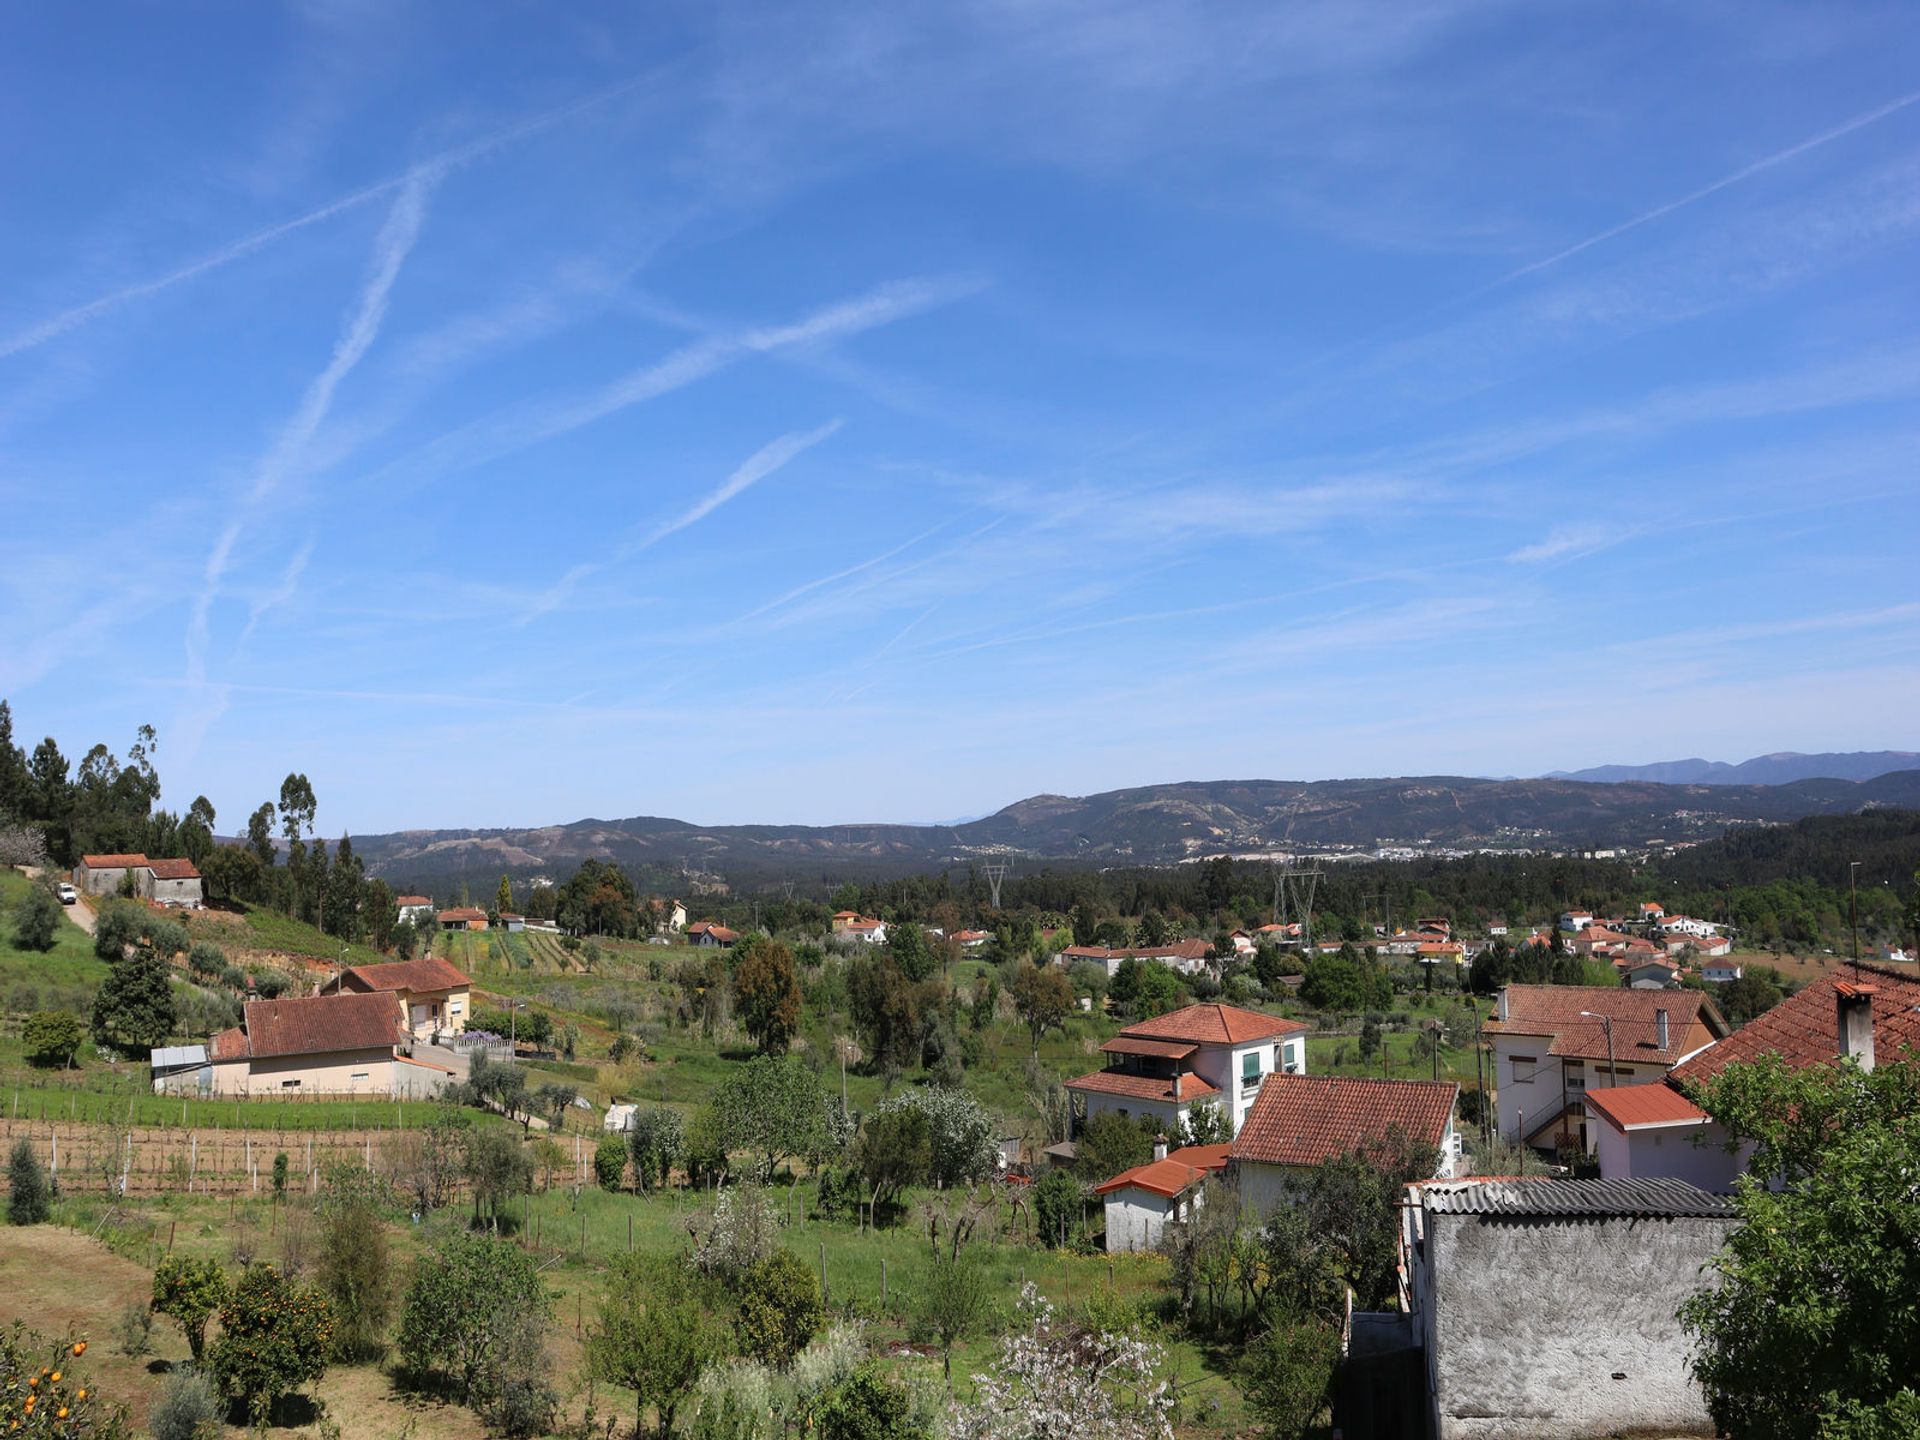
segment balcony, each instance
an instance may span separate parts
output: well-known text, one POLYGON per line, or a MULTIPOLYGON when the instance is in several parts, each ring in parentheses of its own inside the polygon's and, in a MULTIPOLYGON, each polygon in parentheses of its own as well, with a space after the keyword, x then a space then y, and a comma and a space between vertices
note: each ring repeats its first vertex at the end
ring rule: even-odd
POLYGON ((1240 1079, 1239 1086, 1239 1095, 1244 1096, 1258 1094, 1267 1072, 1259 1072, 1251 1074, 1243 1074, 1240 1079))

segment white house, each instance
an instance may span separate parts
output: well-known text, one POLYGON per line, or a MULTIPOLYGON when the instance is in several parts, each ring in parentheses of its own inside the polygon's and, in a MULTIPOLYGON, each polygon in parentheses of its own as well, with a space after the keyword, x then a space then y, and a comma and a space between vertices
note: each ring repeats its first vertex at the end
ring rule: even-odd
POLYGON ((1710 1079, 1731 1064, 1773 1054, 1795 1070, 1850 1060, 1872 1070, 1878 1056, 1900 1056, 1920 1046, 1920 977, 1867 965, 1817 980, 1728 1036, 1684 1059, 1662 1083, 1592 1091, 1586 1096, 1593 1150, 1604 1178, 1676 1177, 1715 1191, 1730 1190, 1744 1168, 1750 1151, 1730 1151, 1721 1128, 1684 1093, 1683 1086, 1710 1079))
POLYGON ((1322 1163, 1398 1134, 1433 1148, 1435 1176, 1451 1176, 1455 1152, 1453 1112, 1460 1088, 1453 1082, 1280 1074, 1267 1081, 1230 1148, 1230 1175, 1248 1212, 1262 1217, 1287 1200, 1300 1182, 1322 1163))
MULTIPOLYGON (((978 949, 983 947, 993 939, 992 932, 976 929, 962 929, 955 932, 953 938, 958 945, 965 949, 978 949)), ((928 932, 938 935, 938 931, 928 932)))
POLYGON ((656 933, 675 934, 684 932, 690 919, 686 906, 679 899, 667 898, 652 901, 656 908, 656 933))
POLYGON ((1593 925, 1596 917, 1591 912, 1580 910, 1569 910, 1562 913, 1559 918, 1558 925, 1561 930, 1569 932, 1577 932, 1593 925))
POLYGON ((1218 1175, 1226 1168, 1228 1145, 1185 1146, 1169 1153, 1164 1137, 1156 1142, 1153 1161, 1126 1171, 1093 1188, 1104 1200, 1106 1223, 1106 1247, 1109 1252, 1152 1250, 1157 1246, 1167 1222, 1188 1220, 1200 1204, 1203 1183, 1209 1176, 1218 1175))
POLYGON ((435 911, 434 903, 429 897, 420 895, 405 895, 396 898, 397 918, 399 922, 410 922, 418 926, 423 926, 431 920, 435 911))
POLYGON ((1565 986, 1511 985, 1500 992, 1495 1015, 1484 1028, 1492 1047, 1499 1130, 1506 1139, 1550 1150, 1569 1143, 1587 1147, 1584 1098, 1592 1088, 1659 1081, 1683 1059, 1728 1034, 1728 1027, 1711 1000, 1699 991, 1565 986))
POLYGON ((1718 926, 1714 923, 1683 915, 1662 916, 1655 923, 1663 934, 1672 935, 1678 934, 1702 939, 1716 935, 1718 926))
POLYGON ((1736 964, 1710 964, 1702 967, 1700 972, 1703 979, 1712 983, 1728 983, 1743 978, 1743 966, 1736 964))
POLYGON ((1730 1200, 1673 1180, 1508 1180, 1426 1181, 1409 1187, 1401 1215, 1402 1314, 1366 1317, 1402 1327, 1408 1347, 1421 1352, 1430 1415, 1426 1433, 1438 1440, 1547 1436, 1578 1440, 1625 1434, 1715 1434, 1688 1361, 1693 1348, 1676 1315, 1681 1303, 1710 1281, 1709 1262, 1739 1222, 1730 1200))
POLYGON ((1252 956, 1256 950, 1256 943, 1253 937, 1247 932, 1243 930, 1234 930, 1229 937, 1236 955, 1243 958, 1252 956))
POLYGON ((1066 1088, 1082 1098, 1087 1120, 1105 1113, 1154 1116, 1167 1134, 1174 1137, 1194 1105, 1203 1102, 1218 1105, 1237 1134, 1269 1074, 1306 1072, 1305 1024, 1294 1020, 1222 1004, 1198 1004, 1128 1026, 1101 1048, 1109 1057, 1109 1068, 1068 1081, 1066 1088))

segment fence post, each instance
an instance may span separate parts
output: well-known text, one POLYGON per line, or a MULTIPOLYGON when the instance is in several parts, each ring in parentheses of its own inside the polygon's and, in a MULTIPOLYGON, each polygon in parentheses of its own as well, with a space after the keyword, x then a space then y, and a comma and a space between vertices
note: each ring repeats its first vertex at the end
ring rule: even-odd
POLYGON ((888 1298, 888 1266, 884 1256, 881 1260, 881 1299, 884 1307, 888 1298))
POLYGON ((830 1305, 830 1295, 827 1278, 825 1244, 822 1240, 819 1245, 819 1263, 821 1279, 822 1299, 823 1306, 830 1305))

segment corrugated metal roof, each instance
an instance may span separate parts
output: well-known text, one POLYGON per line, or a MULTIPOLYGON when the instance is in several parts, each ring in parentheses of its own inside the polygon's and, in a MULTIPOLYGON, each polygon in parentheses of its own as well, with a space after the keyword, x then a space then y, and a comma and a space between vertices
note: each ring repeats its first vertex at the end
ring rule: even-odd
POLYGON ((208 1064, 206 1046, 192 1045, 155 1048, 151 1050, 150 1065, 154 1068, 173 1068, 208 1064))
POLYGON ((1731 1197, 1709 1193, 1684 1182, 1663 1178, 1604 1180, 1490 1180, 1432 1184, 1419 1190, 1426 1209, 1435 1213, 1524 1218, 1639 1218, 1726 1217, 1735 1214, 1731 1197))

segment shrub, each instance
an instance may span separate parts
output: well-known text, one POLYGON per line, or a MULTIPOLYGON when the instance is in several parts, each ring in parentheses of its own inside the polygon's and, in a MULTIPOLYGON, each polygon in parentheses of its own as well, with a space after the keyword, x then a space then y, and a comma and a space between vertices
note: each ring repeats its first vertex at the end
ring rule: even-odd
POLYGON ((54 1440, 129 1440, 124 1411, 109 1408, 88 1376, 78 1374, 73 1362, 88 1348, 85 1339, 52 1339, 27 1329, 17 1320, 8 1331, 0 1332, 0 1419, 12 1414, 7 1434, 54 1440), (27 1414, 22 1418, 9 1402, 29 1390, 38 1415, 27 1414))
POLYGON ((676 1411, 709 1366, 725 1353, 725 1335, 709 1304, 685 1270, 650 1255, 631 1253, 615 1257, 596 1323, 587 1337, 586 1354, 591 1375, 635 1392, 637 1434, 648 1409, 655 1409, 661 1436, 671 1435, 676 1411))
POLYGON ((334 1358, 353 1362, 375 1358, 384 1348, 395 1300, 390 1243, 373 1202, 360 1195, 323 1205, 321 1250, 317 1280, 332 1305, 335 1318, 334 1358))
POLYGON ((680 1112, 663 1107, 636 1110, 629 1140, 635 1171, 636 1184, 643 1191, 649 1190, 655 1182, 663 1185, 668 1181, 673 1166, 684 1158, 686 1145, 684 1120, 680 1112))
POLYGON ((151 1350, 152 1310, 136 1301, 129 1303, 123 1308, 115 1330, 116 1347, 123 1356, 134 1358, 146 1355, 151 1350))
POLYGON ((222 1333, 210 1349, 210 1368, 224 1395, 243 1404, 256 1424, 264 1421, 279 1398, 322 1376, 333 1345, 333 1321, 328 1301, 313 1288, 286 1280, 271 1265, 250 1265, 220 1312, 222 1333))
POLYGON ((228 963, 225 954, 218 946, 210 942, 202 941, 193 945, 188 954, 187 965, 189 972, 198 979, 217 980, 223 975, 228 963))
POLYGON ((1335 1365, 1339 1355, 1339 1335, 1320 1320, 1284 1318, 1249 1345, 1243 1358, 1242 1386, 1250 1408, 1264 1422, 1267 1434, 1278 1440, 1292 1440, 1307 1433, 1325 1407, 1335 1365))
POLYGON ((44 952, 53 948, 63 918, 60 903, 38 885, 29 887, 16 904, 14 912, 15 943, 21 949, 44 952))
POLYGON ((139 939, 142 922, 142 911, 136 906, 109 902, 101 907, 97 915, 94 931, 94 949, 98 957, 111 963, 121 960, 127 947, 139 939))
POLYGON ((203 1358, 206 1323, 228 1297, 228 1283, 224 1272, 217 1261, 211 1259, 195 1260, 171 1254, 157 1267, 154 1276, 151 1306, 154 1312, 172 1317, 180 1327, 196 1364, 203 1358))
POLYGON ((515 1315, 543 1322, 551 1306, 532 1255, 509 1243, 470 1233, 451 1235, 417 1265, 405 1300, 397 1339, 403 1362, 417 1376, 439 1375, 458 1386, 464 1401, 485 1403, 498 1395, 509 1377, 509 1322, 515 1315))
POLYGON ((49 1216, 51 1209, 51 1189, 46 1172, 38 1160, 29 1141, 21 1137, 11 1148, 8 1168, 10 1188, 8 1207, 9 1223, 16 1225, 29 1225, 44 1222, 49 1216))
POLYGON ((1064 1246, 1079 1224, 1081 1204, 1081 1186, 1064 1170, 1051 1170, 1031 1188, 1038 1236, 1042 1244, 1055 1248, 1064 1246))
POLYGON ((743 1351, 784 1370, 818 1330, 824 1317, 818 1278, 792 1251, 782 1248, 744 1272, 739 1289, 740 1311, 737 1323, 743 1351))
POLYGON ((207 1375, 190 1369, 181 1369, 170 1375, 163 1393, 150 1412, 149 1424, 152 1440, 209 1440, 220 1435, 227 1407, 207 1375))
POLYGON ((730 1281, 773 1254, 777 1246, 777 1219, 762 1188, 744 1184, 721 1191, 714 1205, 705 1234, 700 1237, 692 1261, 702 1273, 719 1276, 730 1281))
POLYGON ((596 1177, 602 1189, 611 1192, 619 1191, 623 1182, 628 1156, 627 1143, 618 1135, 611 1135, 602 1139, 595 1148, 593 1162, 596 1177))
POLYGON ((930 1440, 933 1428, 917 1413, 913 1398, 902 1384, 883 1375, 877 1368, 869 1364, 827 1395, 814 1412, 814 1432, 819 1440, 930 1440))
POLYGON ((278 1152, 273 1159, 271 1173, 271 1187, 276 1200, 283 1201, 287 1191, 289 1175, 289 1156, 284 1152, 278 1152))

